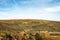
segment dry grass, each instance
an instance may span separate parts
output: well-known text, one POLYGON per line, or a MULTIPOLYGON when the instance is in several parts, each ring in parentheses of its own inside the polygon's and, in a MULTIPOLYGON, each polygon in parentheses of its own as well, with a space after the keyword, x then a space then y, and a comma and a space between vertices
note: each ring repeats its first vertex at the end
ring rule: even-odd
MULTIPOLYGON (((39 32, 39 34, 42 38, 42 40, 60 40, 60 36, 59 36, 55 35, 57 36, 53 35, 49 35, 51 34, 48 32, 39 32)), ((15 36, 14 33, 11 32, 9 33, 7 30, 7 35, 8 33, 9 35, 10 33, 13 38, 15 40, 15 37, 16 35, 16 38, 20 38, 17 40, 21 40, 24 36, 24 34, 26 34, 26 38, 29 38, 29 33, 27 32, 22 31, 22 32, 17 33, 15 36)), ((6 32, 0 32, 0 39, 2 39, 6 40, 6 32)), ((34 36, 36 33, 35 34, 32 33, 34 36)), ((33 36, 33 38, 34 38, 34 37, 33 36)))

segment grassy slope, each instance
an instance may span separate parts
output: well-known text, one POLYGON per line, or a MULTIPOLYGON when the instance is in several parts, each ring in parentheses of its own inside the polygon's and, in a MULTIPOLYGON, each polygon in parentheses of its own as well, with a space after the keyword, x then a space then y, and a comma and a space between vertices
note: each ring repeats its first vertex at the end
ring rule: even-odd
POLYGON ((60 31, 60 22, 51 21, 43 20, 0 20, 0 30, 6 30, 11 31, 15 31, 28 30, 43 30, 43 31, 45 30, 48 31, 46 30, 51 31, 60 31))

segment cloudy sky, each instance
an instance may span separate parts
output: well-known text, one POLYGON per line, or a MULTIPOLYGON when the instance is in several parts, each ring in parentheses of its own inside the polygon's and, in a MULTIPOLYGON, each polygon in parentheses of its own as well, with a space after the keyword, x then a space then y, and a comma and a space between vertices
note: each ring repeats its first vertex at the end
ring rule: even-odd
POLYGON ((60 0, 0 0, 0 20, 4 19, 2 20, 9 19, 38 19, 51 20, 60 21, 60 0))

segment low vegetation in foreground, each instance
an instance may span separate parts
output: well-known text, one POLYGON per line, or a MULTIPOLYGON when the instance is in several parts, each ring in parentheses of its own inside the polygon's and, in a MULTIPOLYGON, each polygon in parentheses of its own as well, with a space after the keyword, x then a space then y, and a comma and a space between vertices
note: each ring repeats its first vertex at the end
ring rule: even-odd
POLYGON ((43 31, 45 32, 41 31, 22 31, 15 34, 15 33, 7 31, 6 32, 4 31, 0 31, 0 40, 60 40, 60 32, 53 32, 43 31))

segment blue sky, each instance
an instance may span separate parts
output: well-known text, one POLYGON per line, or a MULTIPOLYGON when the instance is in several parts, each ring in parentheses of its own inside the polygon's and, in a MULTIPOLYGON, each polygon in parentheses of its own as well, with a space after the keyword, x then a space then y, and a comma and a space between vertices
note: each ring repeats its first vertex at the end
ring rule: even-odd
POLYGON ((60 0, 0 0, 0 20, 11 19, 38 19, 51 20, 60 21, 60 0))

